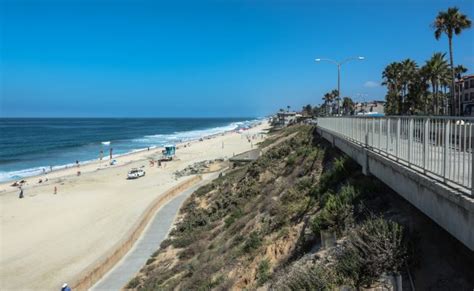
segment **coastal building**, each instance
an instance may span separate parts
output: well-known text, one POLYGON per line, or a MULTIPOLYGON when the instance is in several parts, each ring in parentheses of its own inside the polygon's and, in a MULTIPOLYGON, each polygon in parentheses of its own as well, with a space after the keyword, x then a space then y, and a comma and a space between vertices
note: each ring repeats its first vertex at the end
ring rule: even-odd
POLYGON ((283 127, 292 124, 296 123, 298 115, 299 117, 300 115, 295 112, 283 111, 282 112, 278 112, 273 118, 271 121, 272 125, 277 126, 283 127))
POLYGON ((455 92, 455 111, 458 115, 460 110, 461 115, 468 116, 474 116, 474 75, 465 75, 460 80, 456 81, 455 92))
POLYGON ((385 110, 385 101, 375 100, 374 101, 364 102, 359 102, 355 104, 355 108, 354 113, 356 115, 370 115, 379 114, 384 115, 385 113, 384 108, 385 110))

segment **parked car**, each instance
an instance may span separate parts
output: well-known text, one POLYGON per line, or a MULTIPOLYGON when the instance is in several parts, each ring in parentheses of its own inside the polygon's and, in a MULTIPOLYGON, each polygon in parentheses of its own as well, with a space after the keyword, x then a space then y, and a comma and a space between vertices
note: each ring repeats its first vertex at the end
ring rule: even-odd
POLYGON ((130 179, 134 179, 145 176, 145 171, 142 169, 132 168, 128 173, 127 178, 130 179))

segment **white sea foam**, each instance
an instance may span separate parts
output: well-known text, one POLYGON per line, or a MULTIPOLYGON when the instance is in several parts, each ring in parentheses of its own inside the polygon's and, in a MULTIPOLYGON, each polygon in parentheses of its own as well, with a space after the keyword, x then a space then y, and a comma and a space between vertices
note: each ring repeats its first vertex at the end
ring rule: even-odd
POLYGON ((108 146, 112 143, 109 141, 104 141, 100 143, 103 145, 104 145, 108 146))

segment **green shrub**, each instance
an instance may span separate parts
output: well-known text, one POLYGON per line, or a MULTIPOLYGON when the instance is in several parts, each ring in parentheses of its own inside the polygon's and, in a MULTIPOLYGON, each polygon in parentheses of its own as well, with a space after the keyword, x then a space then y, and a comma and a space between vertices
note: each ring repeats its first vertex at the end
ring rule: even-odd
POLYGON ((359 197, 358 193, 352 185, 343 185, 337 194, 328 194, 327 197, 322 197, 319 204, 323 205, 323 208, 312 221, 311 226, 314 233, 318 233, 322 230, 328 230, 336 232, 339 237, 347 227, 349 225, 353 223, 353 213, 355 200, 359 197))
POLYGON ((279 274, 277 281, 268 289, 273 290, 293 290, 297 291, 302 290, 336 290, 334 287, 331 270, 323 269, 323 267, 316 265, 307 265, 303 266, 293 266, 288 268, 279 274))
POLYGON ((140 281, 139 277, 135 277, 131 280, 130 280, 126 286, 127 289, 133 289, 139 286, 140 282, 140 281))
POLYGON ((287 167, 291 167, 295 164, 297 156, 294 154, 290 154, 287 159, 286 162, 287 167))
POLYGON ((211 182, 197 189, 194 193, 195 195, 199 197, 204 195, 208 193, 214 189, 215 188, 215 184, 211 182))
POLYGON ((238 219, 243 216, 243 211, 239 208, 237 208, 224 220, 225 224, 225 228, 227 228, 231 225, 238 219))
POLYGON ((334 231, 336 235, 340 236, 346 228, 353 220, 353 206, 339 196, 334 195, 330 195, 324 207, 316 216, 313 220, 311 226, 314 233, 318 233, 322 230, 327 230, 334 231))
POLYGON ((270 276, 270 264, 269 260, 265 258, 261 261, 260 262, 257 269, 257 284, 260 286, 264 284, 269 278, 270 276))
POLYGON ((343 277, 349 279, 350 283, 357 288, 364 287, 369 287, 380 278, 383 273, 393 274, 399 273, 408 260, 408 252, 406 236, 402 226, 394 222, 385 220, 381 218, 371 218, 355 229, 350 235, 337 259, 336 266, 337 272, 343 277))
POLYGON ((146 265, 148 265, 154 262, 156 259, 155 257, 153 257, 149 258, 146 262, 146 265))
POLYGON ((311 188, 311 187, 313 184, 312 178, 308 176, 304 176, 297 181, 296 185, 296 189, 297 189, 300 191, 306 191, 311 188))
POLYGON ((243 248, 244 253, 250 253, 260 247, 262 243, 262 239, 258 233, 259 232, 254 231, 252 232, 251 232, 249 236, 245 241, 243 248))

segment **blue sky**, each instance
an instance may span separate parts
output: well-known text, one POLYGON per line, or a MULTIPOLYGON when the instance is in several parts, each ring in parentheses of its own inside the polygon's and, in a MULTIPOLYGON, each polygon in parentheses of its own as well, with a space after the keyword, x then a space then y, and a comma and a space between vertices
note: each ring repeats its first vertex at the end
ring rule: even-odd
MULTIPOLYGON (((337 68, 329 63, 314 63, 316 57, 339 59, 361 55, 367 60, 348 63, 343 67, 341 92, 358 100, 384 99, 385 88, 379 86, 382 70, 390 62, 410 57, 422 65, 435 51, 447 52, 447 39, 435 40, 430 26, 438 11, 456 6, 474 19, 474 1, 407 1, 257 1, 122 1, 65 0, 47 1, 0 0, 0 116, 72 117, 117 116, 131 117, 226 116, 262 116, 287 105, 298 108, 305 104, 319 104, 323 94, 336 87, 337 68)), ((454 39, 455 62, 464 64, 472 74, 474 67, 474 27, 454 39)))

